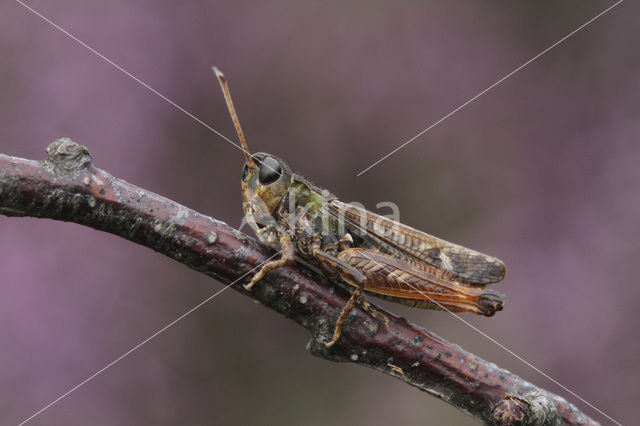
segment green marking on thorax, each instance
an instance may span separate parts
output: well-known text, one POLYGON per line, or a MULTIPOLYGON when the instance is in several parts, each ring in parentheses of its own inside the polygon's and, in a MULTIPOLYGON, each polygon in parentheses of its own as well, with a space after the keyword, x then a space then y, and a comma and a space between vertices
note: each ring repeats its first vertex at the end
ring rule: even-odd
POLYGON ((311 213, 314 214, 323 206, 327 203, 327 199, 322 196, 322 195, 311 189, 304 183, 294 180, 291 185, 289 191, 289 196, 294 197, 296 206, 301 206, 311 213))
POLYGON ((328 199, 318 192, 314 190, 303 182, 294 179, 290 186, 289 193, 289 197, 295 197, 295 202, 296 206, 302 206, 309 214, 312 227, 318 232, 338 234, 340 228, 338 219, 328 215, 326 211, 320 210, 328 203, 328 199))

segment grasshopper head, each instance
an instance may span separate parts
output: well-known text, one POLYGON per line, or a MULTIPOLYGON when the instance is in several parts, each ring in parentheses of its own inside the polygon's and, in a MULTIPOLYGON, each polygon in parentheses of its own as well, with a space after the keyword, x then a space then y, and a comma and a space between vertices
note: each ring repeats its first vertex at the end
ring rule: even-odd
POLYGON ((275 217, 277 207, 284 198, 291 184, 293 174, 283 161, 272 155, 264 153, 251 154, 249 150, 232 101, 226 79, 222 73, 217 68, 213 67, 214 72, 219 80, 229 111, 241 144, 240 148, 244 153, 246 161, 242 174, 242 188, 243 206, 246 220, 254 230, 261 241, 266 244, 275 244, 278 240, 278 235, 282 230, 275 217))
POLYGON ((247 162, 243 169, 241 182, 244 212, 247 221, 262 240, 261 229, 269 225, 273 228, 277 228, 277 221, 275 217, 277 208, 285 197, 291 184, 293 174, 287 165, 280 159, 272 155, 264 153, 258 153, 251 156, 252 163, 247 162))

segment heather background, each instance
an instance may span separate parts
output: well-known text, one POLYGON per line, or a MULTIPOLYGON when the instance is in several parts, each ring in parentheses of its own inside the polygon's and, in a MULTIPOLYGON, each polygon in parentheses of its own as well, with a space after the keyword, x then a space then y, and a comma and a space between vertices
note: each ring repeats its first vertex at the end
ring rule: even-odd
MULTIPOLYGON (((333 1, 58 1, 30 0, 30 5, 201 119, 235 140, 233 128, 210 66, 216 64, 227 74, 251 148, 281 155, 293 168, 346 201, 359 200, 372 210, 379 201, 396 201, 405 223, 502 258, 509 268, 505 282, 494 287, 507 294, 506 309, 492 318, 465 318, 622 423, 634 423, 639 377, 640 164, 638 7, 629 0, 361 177, 355 174, 613 3, 604 1, 449 2, 333 1)), ((141 424, 476 424, 470 418, 441 402, 391 378, 360 367, 327 363, 305 353, 306 331, 229 290, 36 418, 31 424, 141 424)), ((16 424, 214 292, 221 285, 151 251, 115 237, 76 225, 35 219, 0 217, 0 424, 16 424)), ((239 180, 243 159, 239 151, 15 2, 0 3, 0 152, 41 160, 49 142, 64 135, 90 148, 96 165, 120 177, 237 226, 241 219, 239 180)), ((392 307, 396 311, 471 351, 569 399, 605 424, 606 419, 448 314, 392 307)))

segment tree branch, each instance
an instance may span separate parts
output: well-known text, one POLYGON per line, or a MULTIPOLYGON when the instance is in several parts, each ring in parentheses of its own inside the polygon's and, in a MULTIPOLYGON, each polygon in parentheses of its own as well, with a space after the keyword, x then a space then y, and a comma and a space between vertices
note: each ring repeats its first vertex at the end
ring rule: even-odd
MULTIPOLYGON (((252 274, 233 285, 234 290, 252 298, 308 329, 312 336, 306 347, 311 353, 328 360, 360 364, 390 375, 441 399, 483 422, 490 424, 573 424, 598 424, 564 399, 544 390, 404 319, 378 308, 392 320, 389 328, 357 306, 350 315, 337 344, 329 350, 322 343, 331 337, 335 322, 350 295, 345 289, 301 264, 268 273, 249 293, 239 285, 247 282, 252 274)), ((41 162, 0 155, 0 213, 9 216, 29 216, 74 222, 114 234, 155 250, 226 284, 232 283, 276 253, 227 225, 160 196, 130 184, 94 167, 88 150, 66 138, 55 141, 47 149, 49 159, 41 162)))

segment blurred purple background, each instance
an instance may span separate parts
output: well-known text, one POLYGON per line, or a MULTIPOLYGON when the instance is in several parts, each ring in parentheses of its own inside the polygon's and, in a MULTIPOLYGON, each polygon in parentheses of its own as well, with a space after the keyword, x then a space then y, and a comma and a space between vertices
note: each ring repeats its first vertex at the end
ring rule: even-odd
MULTIPOLYGON (((508 270, 506 280, 493 288, 507 294, 506 309, 492 318, 465 318, 620 422, 634 423, 639 375, 640 160, 638 6, 627 1, 365 174, 355 178, 360 171, 614 3, 595 1, 538 2, 390 2, 122 1, 100 2, 31 0, 28 4, 234 141, 236 137, 210 66, 217 64, 227 75, 251 149, 282 155, 293 168, 346 201, 360 201, 372 210, 380 200, 398 203, 403 223, 504 259, 508 270)), ((290 424, 475 424, 474 420, 434 398, 389 377, 357 366, 332 364, 312 357, 303 349, 309 334, 289 321, 228 290, 34 419, 30 424, 290 424)), ((154 252, 116 237, 76 225, 36 219, 0 217, 0 424, 17 424, 219 289, 222 285, 154 252)), ((242 218, 239 181, 243 158, 238 150, 15 2, 0 3, 0 153, 43 160, 47 144, 64 135, 91 149, 96 167, 237 226, 242 218)), ((391 306, 392 310, 537 384, 562 395, 605 424, 610 421, 448 314, 391 306)))

